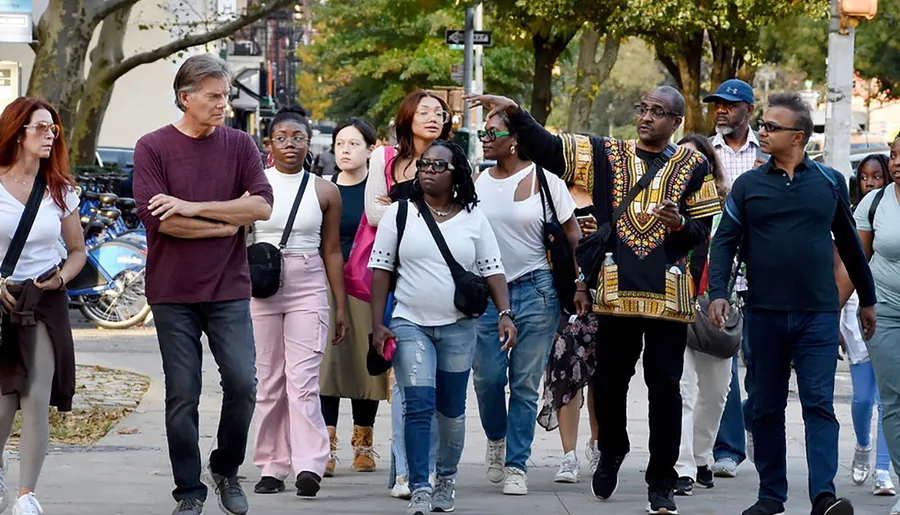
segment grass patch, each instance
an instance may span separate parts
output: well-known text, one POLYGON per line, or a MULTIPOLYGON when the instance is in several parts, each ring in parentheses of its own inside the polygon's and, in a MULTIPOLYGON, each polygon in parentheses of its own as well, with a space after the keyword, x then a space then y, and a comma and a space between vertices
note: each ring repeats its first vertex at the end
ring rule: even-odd
MULTIPOLYGON (((99 406, 95 406, 85 409, 74 409, 70 412, 64 413, 59 412, 54 408, 50 408, 49 414, 50 422, 50 439, 52 443, 72 445, 92 445, 107 434, 116 423, 130 413, 134 409, 124 408, 115 408, 99 406)), ((12 438, 19 438, 21 434, 21 411, 15 417, 12 438)))

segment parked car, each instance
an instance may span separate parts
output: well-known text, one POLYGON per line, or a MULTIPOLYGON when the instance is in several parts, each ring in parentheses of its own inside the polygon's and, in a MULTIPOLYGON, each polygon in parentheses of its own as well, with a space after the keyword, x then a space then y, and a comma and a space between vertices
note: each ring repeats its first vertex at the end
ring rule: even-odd
POLYGON ((134 149, 121 147, 98 147, 96 153, 96 165, 103 167, 114 165, 127 174, 127 179, 120 184, 120 191, 114 192, 120 197, 133 198, 133 180, 134 158, 134 149))

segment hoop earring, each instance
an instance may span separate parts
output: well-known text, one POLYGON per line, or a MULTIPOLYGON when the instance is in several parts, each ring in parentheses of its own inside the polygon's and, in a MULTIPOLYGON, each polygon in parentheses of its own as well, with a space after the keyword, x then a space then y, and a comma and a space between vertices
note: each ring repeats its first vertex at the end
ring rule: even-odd
POLYGON ((512 154, 513 156, 516 152, 516 145, 512 145, 510 149, 511 156, 512 154))

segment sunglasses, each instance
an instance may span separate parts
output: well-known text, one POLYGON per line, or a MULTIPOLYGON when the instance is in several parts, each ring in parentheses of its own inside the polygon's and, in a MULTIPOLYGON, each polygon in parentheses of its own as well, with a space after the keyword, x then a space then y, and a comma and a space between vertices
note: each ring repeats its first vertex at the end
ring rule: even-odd
POLYGON ((449 162, 445 160, 430 160, 422 158, 416 161, 416 166, 419 171, 425 171, 429 170, 435 173, 443 173, 449 170, 455 170, 455 167, 449 162))
POLYGON ((758 119, 757 123, 759 131, 763 131, 764 130, 769 133, 773 133, 785 131, 789 131, 802 132, 804 129, 800 129, 791 127, 784 127, 772 122, 766 122, 762 119, 758 119))
POLYGON ((498 131, 494 129, 490 129, 486 130, 478 130, 477 135, 480 140, 495 141, 497 138, 502 137, 510 136, 511 132, 507 131, 498 131))
POLYGON ((49 132, 54 139, 58 138, 60 133, 60 129, 59 125, 46 122, 39 122, 31 124, 22 126, 25 128, 32 128, 37 132, 41 134, 45 134, 49 132))

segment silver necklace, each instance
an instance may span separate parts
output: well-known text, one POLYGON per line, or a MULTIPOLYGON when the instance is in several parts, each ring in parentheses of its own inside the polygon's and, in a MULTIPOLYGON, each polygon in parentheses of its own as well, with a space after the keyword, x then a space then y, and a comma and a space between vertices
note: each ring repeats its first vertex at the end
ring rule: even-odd
POLYGON ((8 175, 12 180, 14 182, 24 186, 28 186, 29 182, 25 180, 20 179, 13 175, 9 173, 7 173, 7 177, 8 175))
POLYGON ((453 208, 452 205, 449 211, 443 212, 439 211, 426 202, 425 203, 427 207, 428 207, 430 211, 436 215, 441 217, 445 217, 449 216, 452 212, 453 208))

